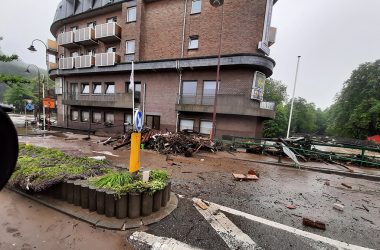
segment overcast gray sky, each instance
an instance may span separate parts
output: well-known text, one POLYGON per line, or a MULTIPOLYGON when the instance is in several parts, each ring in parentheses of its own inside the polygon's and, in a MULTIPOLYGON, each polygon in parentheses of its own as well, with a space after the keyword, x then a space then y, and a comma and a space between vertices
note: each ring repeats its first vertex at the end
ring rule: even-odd
MULTIPOLYGON (((380 59, 380 0, 279 0, 275 6, 271 25, 278 28, 277 41, 271 48, 271 57, 275 59, 277 63, 274 73, 273 78, 283 81, 288 87, 289 97, 292 93, 297 57, 298 55, 302 56, 300 66, 296 95, 304 98, 322 108, 328 107, 333 101, 335 94, 339 92, 344 81, 349 77, 352 70, 362 63, 380 59)), ((33 54, 26 49, 34 38, 45 40, 53 37, 50 33, 50 28, 59 0, 12 0, 1 3, 0 14, 0 34, 4 39, 0 44, 2 50, 6 53, 17 53, 24 62, 36 64, 41 67, 45 67, 43 46, 36 43, 36 47, 39 51, 33 54)))

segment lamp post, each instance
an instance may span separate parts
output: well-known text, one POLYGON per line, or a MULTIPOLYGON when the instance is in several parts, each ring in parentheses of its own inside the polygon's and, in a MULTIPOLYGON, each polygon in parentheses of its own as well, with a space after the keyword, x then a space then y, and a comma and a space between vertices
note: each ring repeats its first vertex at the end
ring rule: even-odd
MULTIPOLYGON (((31 52, 35 52, 37 51, 35 47, 34 46, 34 42, 38 41, 44 45, 46 50, 45 51, 45 56, 47 71, 47 75, 48 73, 49 67, 48 61, 49 63, 48 55, 47 50, 48 52, 48 47, 46 44, 46 43, 39 39, 34 39, 31 44, 27 49, 31 51, 31 52)), ((43 109, 43 129, 45 132, 46 128, 46 120, 45 109, 44 105, 42 105, 43 109)), ((43 82, 43 84, 42 94, 43 100, 45 97, 45 87, 43 82)), ((48 85, 48 74, 47 76, 46 81, 46 85, 48 85)))
POLYGON ((213 112, 212 129, 210 135, 210 140, 213 141, 215 136, 216 130, 216 117, 217 97, 220 80, 220 65, 221 57, 222 37, 223 30, 224 14, 224 5, 223 7, 224 0, 210 0, 210 4, 214 7, 218 8, 216 7, 222 6, 221 11, 221 19, 219 33, 219 43, 218 54, 217 71, 216 82, 214 98, 213 112))
POLYGON ((30 73, 31 73, 29 69, 31 66, 36 68, 38 75, 38 107, 37 105, 38 109, 38 122, 40 122, 40 117, 41 119, 40 115, 41 103, 41 88, 40 73, 39 69, 36 65, 32 64, 29 64, 26 69, 25 72, 30 73))
POLYGON ((301 56, 298 56, 297 64, 296 69, 295 79, 294 84, 292 97, 290 113, 289 117, 289 121, 288 125, 287 134, 286 138, 289 138, 291 122, 292 118, 293 111, 294 99, 296 87, 298 75, 299 64, 301 56))

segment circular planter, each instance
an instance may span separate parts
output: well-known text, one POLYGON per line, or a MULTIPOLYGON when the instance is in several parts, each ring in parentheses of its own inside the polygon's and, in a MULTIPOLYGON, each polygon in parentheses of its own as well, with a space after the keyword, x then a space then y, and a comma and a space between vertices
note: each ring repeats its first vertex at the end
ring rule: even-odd
POLYGON ((74 205, 79 206, 81 205, 81 183, 80 181, 76 181, 75 183, 74 181, 73 194, 73 201, 74 205))
POLYGON ((88 183, 85 183, 85 182, 81 184, 81 207, 85 209, 88 209, 89 207, 89 187, 88 183))
POLYGON ((74 181, 72 180, 68 180, 67 183, 67 190, 66 199, 68 203, 73 203, 74 193, 74 181))
POLYGON ((92 212, 97 210, 97 198, 96 200, 97 195, 96 188, 91 186, 89 186, 88 189, 89 189, 88 194, 88 205, 89 211, 91 211, 92 212))
POLYGON ((96 190, 96 210, 98 214, 104 214, 105 212, 105 191, 103 190, 96 190))
POLYGON ((162 190, 160 190, 155 193, 154 192, 153 199, 153 212, 159 211, 161 207, 162 201, 162 190))
POLYGON ((115 212, 116 218, 121 219, 123 219, 127 217, 127 211, 128 199, 128 195, 126 194, 120 194, 117 198, 116 196, 115 212))
POLYGON ((60 199, 64 201, 67 200, 67 183, 65 182, 63 182, 61 187, 60 194, 60 199))
POLYGON ((106 191, 108 192, 105 192, 105 215, 108 217, 114 217, 115 215, 115 192, 110 191, 106 191))
POLYGON ((141 215, 143 216, 147 216, 151 214, 152 214, 153 210, 153 195, 151 195, 147 193, 143 193, 142 196, 141 211, 141 215))
POLYGON ((168 198, 167 196, 168 203, 170 201, 171 191, 171 183, 172 185, 171 181, 168 181, 168 185, 167 183, 168 189, 168 198))
POLYGON ((132 219, 137 218, 140 216, 141 206, 141 194, 139 193, 129 193, 128 198, 128 217, 132 219))
POLYGON ((167 184, 164 189, 162 191, 162 199, 161 206, 164 207, 167 205, 169 193, 169 188, 167 184))

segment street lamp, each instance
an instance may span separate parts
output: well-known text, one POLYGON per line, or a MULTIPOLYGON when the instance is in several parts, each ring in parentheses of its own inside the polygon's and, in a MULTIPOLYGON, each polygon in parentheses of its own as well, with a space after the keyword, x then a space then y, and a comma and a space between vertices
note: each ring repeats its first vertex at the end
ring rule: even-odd
MULTIPOLYGON (((45 46, 45 56, 47 71, 47 75, 49 70, 49 64, 48 55, 47 50, 48 52, 48 47, 46 44, 46 43, 39 39, 34 39, 31 44, 27 49, 31 51, 32 52, 36 52, 37 50, 34 46, 34 42, 37 41, 41 43, 45 46)), ((46 128, 46 120, 45 109, 44 105, 42 105, 43 109, 43 129, 45 132, 46 128)), ((45 97, 45 87, 43 83, 42 96, 44 100, 45 97)), ((46 84, 48 87, 48 74, 47 76, 46 80, 46 84)))
POLYGON ((289 120, 288 125, 287 134, 286 138, 289 138, 291 122, 292 121, 293 107, 294 103, 294 99, 296 87, 298 75, 299 64, 301 56, 298 56, 297 64, 296 69, 295 79, 294 81, 293 92, 292 96, 291 107, 289 116, 289 120))
POLYGON ((30 73, 31 73, 29 69, 31 66, 36 68, 38 75, 38 122, 40 122, 40 117, 41 119, 40 115, 41 99, 41 88, 40 73, 39 69, 36 65, 32 64, 29 64, 26 69, 25 72, 30 73))
POLYGON ((213 115, 212 126, 212 130, 210 134, 210 140, 213 141, 215 136, 216 130, 216 117, 217 97, 220 80, 220 65, 221 57, 222 37, 223 30, 224 14, 224 0, 210 0, 210 4, 215 7, 223 6, 222 7, 221 12, 221 19, 219 33, 219 43, 218 54, 217 71, 216 82, 214 98, 213 115))

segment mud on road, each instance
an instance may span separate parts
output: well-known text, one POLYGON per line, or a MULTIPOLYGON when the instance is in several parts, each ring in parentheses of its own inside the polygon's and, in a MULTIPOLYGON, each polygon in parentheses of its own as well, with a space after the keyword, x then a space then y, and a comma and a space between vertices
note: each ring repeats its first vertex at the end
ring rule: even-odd
MULTIPOLYGON (((148 228, 139 229, 160 236, 170 237, 199 248, 214 249, 214 245, 221 249, 228 248, 215 233, 209 223, 201 218, 189 200, 193 197, 197 197, 296 228, 348 243, 376 249, 380 249, 380 183, 366 180, 308 171, 242 161, 238 158, 244 158, 277 161, 276 159, 243 153, 230 154, 225 152, 219 152, 215 154, 205 153, 200 153, 191 158, 176 156, 167 157, 152 151, 144 150, 142 154, 141 164, 145 168, 162 168, 168 170, 173 179, 172 190, 182 197, 177 210, 162 221, 148 228), (260 179, 255 182, 245 182, 233 181, 232 172, 245 173, 252 168, 260 173, 260 179), (327 227, 327 231, 304 227, 302 223, 302 216, 325 222, 327 227), (344 212, 333 209, 335 202, 344 205, 344 212), (290 204, 296 205, 296 209, 290 210, 285 207, 290 204), (348 184, 352 189, 342 186, 342 183, 348 184), (364 210, 363 205, 369 210, 364 210)), ((91 141, 82 140, 87 136, 66 133, 40 137, 20 137, 20 141, 46 147, 58 148, 70 154, 81 155, 103 155, 115 165, 121 167, 128 166, 129 158, 129 151, 125 148, 114 151, 109 147, 96 143, 102 138, 91 136, 91 141), (100 153, 110 152, 115 156, 100 153)), ((284 235, 288 240, 277 240, 269 235, 274 229, 265 229, 250 222, 228 215, 234 222, 255 241, 260 243, 266 249, 315 249, 314 245, 300 244, 293 243, 297 241, 302 242, 300 238, 284 235)), ((115 237, 114 242, 123 242, 132 232, 119 233, 98 231, 93 232, 90 226, 84 224, 82 230, 87 231, 84 236, 91 233, 96 233, 95 238, 102 238, 109 243, 108 237, 115 237)), ((125 248, 121 244, 111 249, 125 248)), ((60 234, 58 229, 53 229, 54 234, 60 234)), ((63 237, 72 233, 68 230, 66 235, 62 232, 63 237)), ((133 243, 138 249, 142 246, 133 243)))

